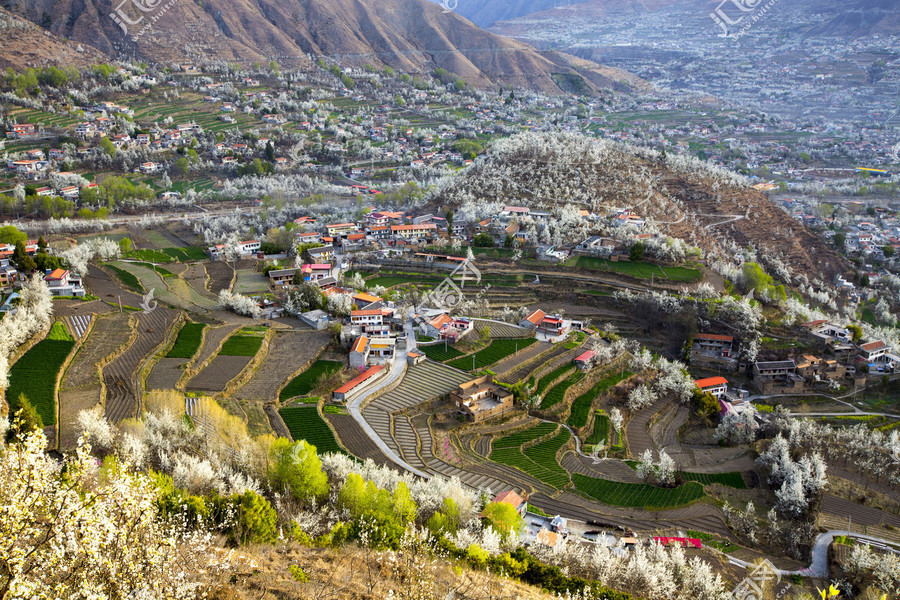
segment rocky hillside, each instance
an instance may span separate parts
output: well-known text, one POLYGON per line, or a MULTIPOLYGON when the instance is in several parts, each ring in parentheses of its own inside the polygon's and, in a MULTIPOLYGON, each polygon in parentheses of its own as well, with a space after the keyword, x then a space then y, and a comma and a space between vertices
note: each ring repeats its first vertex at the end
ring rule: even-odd
POLYGON ((795 275, 804 275, 810 280, 830 281, 834 275, 846 271, 846 264, 833 250, 778 208, 763 194, 749 187, 740 177, 692 158, 671 155, 665 156, 612 142, 574 135, 528 133, 497 142, 489 153, 449 182, 438 194, 436 201, 451 206, 463 206, 466 212, 478 212, 478 207, 493 203, 520 203, 535 208, 555 208, 565 206, 587 208, 603 217, 625 209, 650 220, 661 233, 700 247, 706 255, 730 259, 737 250, 753 245, 765 265, 785 264, 795 275))
POLYGON ((582 78, 586 91, 628 87, 626 74, 604 69, 556 52, 540 53, 530 46, 482 30, 458 14, 444 11, 439 5, 423 0, 208 0, 203 2, 148 0, 114 5, 110 0, 3 0, 3 5, 57 35, 93 45, 113 56, 129 56, 161 62, 266 62, 273 60, 288 68, 306 68, 314 56, 326 56, 350 65, 390 66, 411 73, 424 73, 440 66, 479 86, 519 86, 557 94, 560 88, 555 81, 582 78))
POLYGON ((39 67, 48 65, 85 66, 104 61, 104 54, 88 43, 80 43, 58 37, 26 20, 0 8, 0 69, 12 68, 18 70, 30 67, 39 67))

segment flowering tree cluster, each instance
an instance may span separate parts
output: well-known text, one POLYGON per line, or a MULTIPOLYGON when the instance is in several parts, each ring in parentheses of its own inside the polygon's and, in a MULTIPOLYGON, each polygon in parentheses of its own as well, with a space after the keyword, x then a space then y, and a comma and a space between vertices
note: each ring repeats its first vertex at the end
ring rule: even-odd
POLYGON ((640 463, 637 470, 638 476, 644 482, 655 481, 662 486, 674 486, 676 473, 674 460, 663 450, 659 450, 659 461, 654 464, 651 449, 646 449, 640 458, 640 463))
POLYGON ((776 509, 788 518, 796 518, 805 514, 827 484, 826 465, 817 452, 803 456, 796 462, 792 457, 789 443, 780 433, 765 452, 760 455, 758 462, 761 466, 767 467, 770 471, 769 482, 776 490, 776 509))
POLYGON ((715 439, 722 441, 731 445, 749 444, 753 442, 756 438, 758 427, 756 420, 757 416, 757 410, 752 405, 742 407, 742 411, 730 411, 723 417, 714 434, 715 439))
POLYGON ((9 359, 12 353, 34 335, 50 325, 53 312, 52 296, 46 283, 39 274, 34 274, 25 284, 19 292, 20 297, 16 312, 12 314, 7 314, 0 323, 0 388, 6 388, 9 384, 9 359))
POLYGON ((219 293, 218 298, 219 305, 223 308, 239 315, 250 317, 256 319, 261 318, 261 310, 257 302, 250 298, 237 293, 234 293, 226 289, 222 289, 219 293))
POLYGON ((84 276, 87 272, 89 262, 97 258, 105 261, 118 257, 120 253, 120 248, 118 244, 112 240, 104 238, 97 238, 74 246, 60 253, 61 258, 68 262, 70 270, 79 275, 84 276))

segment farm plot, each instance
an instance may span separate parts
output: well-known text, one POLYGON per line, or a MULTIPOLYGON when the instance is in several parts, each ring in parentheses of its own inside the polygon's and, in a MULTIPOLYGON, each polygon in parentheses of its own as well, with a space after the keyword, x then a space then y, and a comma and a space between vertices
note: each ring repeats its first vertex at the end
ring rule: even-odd
POLYGON ((535 392, 539 395, 542 395, 552 383, 560 377, 569 372, 573 372, 575 370, 575 366, 567 362, 540 378, 535 392))
POLYGON ((124 418, 134 418, 138 416, 139 408, 139 400, 136 394, 134 375, 144 361, 165 342, 168 332, 175 320, 177 313, 162 306, 149 313, 136 313, 137 325, 137 337, 130 347, 103 368, 103 377, 107 393, 105 405, 107 419, 116 424, 124 418))
POLYGON ((594 257, 580 256, 572 260, 566 262, 567 266, 601 271, 612 272, 641 279, 661 278, 676 282, 688 283, 698 281, 702 278, 702 273, 697 269, 686 267, 663 267, 650 263, 643 262, 613 261, 594 257))
POLYGON ((206 288, 206 284, 208 277, 207 272, 203 263, 190 263, 181 278, 197 293, 204 297, 217 302, 217 297, 206 288))
POLYGON ((263 336, 250 331, 245 328, 241 330, 227 339, 219 352, 219 356, 227 356, 252 357, 256 355, 262 344, 263 340, 263 336))
POLYGON ((147 379, 146 386, 148 390, 162 390, 175 389, 177 384, 184 372, 184 367, 187 362, 186 358, 161 358, 153 367, 147 379))
POLYGON ((614 373, 599 381, 588 391, 580 396, 574 401, 569 419, 568 420, 568 425, 574 428, 580 428, 586 425, 588 416, 594 399, 608 389, 616 385, 634 374, 630 372, 625 371, 620 373, 614 373))
POLYGON ((130 272, 111 263, 106 263, 105 266, 114 273, 114 274, 122 283, 127 288, 135 292, 140 293, 144 291, 138 278, 130 272))
POLYGON ((319 453, 337 453, 348 454, 339 445, 329 425, 319 414, 316 406, 304 406, 300 407, 289 407, 281 408, 279 412, 295 441, 304 440, 315 446, 319 453))
POLYGON ((250 362, 253 357, 241 356, 230 356, 218 355, 204 369, 190 380, 186 386, 189 391, 214 392, 223 392, 230 381, 239 375, 250 362))
POLYGON ((536 341, 536 338, 513 339, 502 338, 504 339, 496 339, 487 347, 477 352, 473 355, 462 357, 448 363, 450 366, 464 370, 476 370, 490 365, 527 347, 536 341))
POLYGON ((230 289, 234 275, 234 271, 231 265, 224 261, 212 261, 205 264, 205 268, 209 276, 209 280, 207 283, 207 288, 212 294, 217 295, 221 289, 230 289))
POLYGON ((293 378, 279 393, 279 401, 284 401, 294 397, 308 395, 314 390, 319 379, 322 375, 335 372, 343 368, 343 363, 335 361, 318 360, 310 366, 307 370, 293 378))
POLYGON ((746 489, 746 483, 741 473, 739 472, 713 473, 695 473, 679 471, 677 474, 682 480, 687 481, 697 482, 704 485, 717 484, 738 489, 746 489))
POLYGON ((56 414, 56 395, 58 374, 75 344, 75 340, 68 333, 62 323, 57 321, 52 326, 46 338, 36 344, 13 364, 9 372, 9 385, 6 396, 12 403, 24 394, 35 408, 43 421, 44 426, 55 425, 57 421, 56 414))
POLYGON ((584 378, 584 373, 580 371, 576 371, 557 384, 552 388, 547 393, 543 398, 539 406, 540 410, 546 410, 551 408, 563 401, 566 393, 569 388, 579 382, 584 378))
POLYGON ((343 446, 354 456, 363 460, 371 459, 378 465, 395 467, 394 463, 388 459, 352 416, 348 414, 326 414, 324 417, 332 427, 343 446))
POLYGON ((326 331, 309 331, 292 330, 277 333, 272 337, 265 357, 251 379, 235 392, 235 397, 250 400, 270 401, 275 399, 278 390, 296 367, 314 358, 330 340, 330 334, 326 331))
POLYGON ((560 448, 570 439, 571 435, 567 429, 562 428, 553 436, 523 451, 520 444, 514 444, 520 439, 536 439, 542 435, 556 430, 558 425, 549 423, 543 423, 537 427, 497 440, 489 460, 517 468, 524 472, 557 489, 562 489, 570 482, 569 475, 558 463, 556 456, 560 448))
POLYGON ((237 279, 234 287, 234 291, 240 294, 247 295, 252 295, 266 293, 269 289, 269 284, 268 279, 258 272, 252 269, 239 269, 237 273, 237 279))
POLYGON ((594 445, 607 442, 610 424, 609 417, 604 413, 598 411, 594 419, 594 426, 593 431, 590 436, 586 439, 585 444, 594 445))
POLYGON ((704 493, 702 485, 695 482, 688 482, 676 488, 662 488, 647 484, 625 483, 590 477, 576 473, 572 475, 576 489, 602 503, 615 506, 630 507, 663 508, 672 508, 689 504, 703 497, 704 493))
POLYGON ((446 348, 444 342, 439 344, 429 345, 425 346, 421 345, 417 346, 417 350, 423 353, 430 359, 438 362, 442 362, 457 358, 463 355, 461 352, 457 350, 451 345, 447 345, 446 348))
POLYGON ((481 331, 482 329, 489 328, 490 336, 494 338, 522 338, 530 336, 532 332, 516 325, 494 321, 474 319, 474 327, 477 331, 481 331))
POLYGON ((201 323, 187 322, 183 326, 178 335, 175 343, 173 347, 166 356, 166 358, 172 358, 189 359, 195 355, 201 346, 203 331, 206 326, 201 323))

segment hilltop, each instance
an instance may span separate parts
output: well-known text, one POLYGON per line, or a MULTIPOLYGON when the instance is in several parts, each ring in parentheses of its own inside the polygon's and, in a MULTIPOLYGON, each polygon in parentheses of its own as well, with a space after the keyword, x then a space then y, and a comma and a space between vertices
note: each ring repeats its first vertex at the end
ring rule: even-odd
POLYGON ((707 254, 730 256, 738 249, 753 245, 766 260, 783 262, 793 273, 828 280, 845 271, 845 263, 834 251, 779 209, 762 193, 751 188, 744 178, 695 159, 679 156, 667 156, 617 143, 575 135, 529 133, 500 141, 480 160, 440 191, 439 201, 452 205, 498 203, 510 204, 521 203, 536 208, 550 209, 568 205, 589 210, 600 217, 612 216, 619 211, 628 210, 655 223, 661 233, 699 247, 707 254))

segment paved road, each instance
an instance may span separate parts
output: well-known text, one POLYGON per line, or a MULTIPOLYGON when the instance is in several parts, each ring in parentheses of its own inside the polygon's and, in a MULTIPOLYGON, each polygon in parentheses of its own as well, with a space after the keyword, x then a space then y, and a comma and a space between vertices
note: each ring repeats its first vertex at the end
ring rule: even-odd
MULTIPOLYGON (((401 356, 396 356, 389 374, 381 379, 377 385, 354 396, 347 401, 347 407, 350 414, 359 424, 367 435, 389 459, 401 467, 421 477, 428 479, 432 476, 411 466, 392 450, 362 416, 361 409, 363 402, 386 387, 396 382, 405 375, 407 364, 405 353, 401 356)), ((414 350, 416 346, 415 335, 411 319, 405 325, 405 329, 407 340, 406 352, 414 350)))

